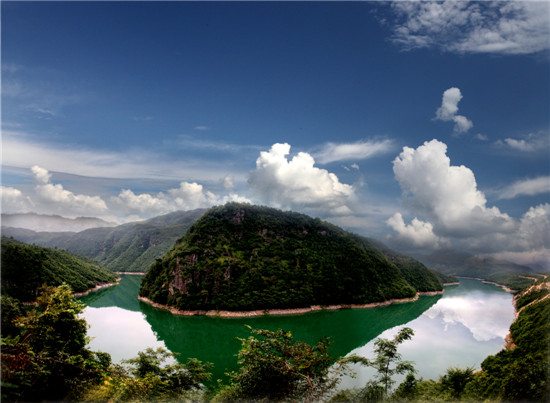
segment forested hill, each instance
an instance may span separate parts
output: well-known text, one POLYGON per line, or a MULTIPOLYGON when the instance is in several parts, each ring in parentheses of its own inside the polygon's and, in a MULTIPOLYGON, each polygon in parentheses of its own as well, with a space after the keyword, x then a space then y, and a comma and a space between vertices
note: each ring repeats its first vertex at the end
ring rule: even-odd
POLYGON ((56 286, 66 283, 72 288, 73 292, 82 292, 94 287, 99 284, 116 281, 117 276, 111 272, 91 262, 62 251, 44 247, 30 245, 2 236, 1 243, 1 296, 10 296, 23 302, 34 300, 38 293, 39 288, 43 285, 56 286))
POLYGON ((202 209, 187 211, 180 211, 139 222, 130 223, 114 227, 88 229, 77 233, 71 232, 60 233, 50 232, 35 232, 30 230, 15 228, 3 228, 3 233, 24 242, 37 244, 43 246, 60 248, 92 259, 100 265, 114 271, 127 272, 146 272, 157 257, 162 257, 187 230, 206 210, 202 209))
POLYGON ((360 304, 414 296, 418 289, 429 290, 442 290, 441 282, 435 274, 418 266, 404 264, 411 277, 425 277, 426 281, 410 284, 403 273, 379 248, 367 239, 349 233, 331 224, 301 214, 245 204, 230 203, 212 209, 199 219, 162 259, 157 260, 143 280, 140 295, 156 302, 182 309, 197 309, 240 310, 303 307, 313 305, 348 304, 360 304))

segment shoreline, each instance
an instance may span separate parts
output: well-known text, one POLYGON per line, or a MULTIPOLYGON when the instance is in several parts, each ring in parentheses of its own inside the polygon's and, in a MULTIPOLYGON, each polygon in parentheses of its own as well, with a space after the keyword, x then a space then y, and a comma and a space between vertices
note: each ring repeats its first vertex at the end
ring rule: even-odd
POLYGON ((343 304, 322 306, 320 305, 313 305, 309 307, 281 309, 265 309, 246 311, 210 310, 181 310, 167 305, 156 303, 145 297, 138 296, 138 300, 160 309, 166 310, 175 315, 184 316, 203 316, 231 318, 256 317, 270 315, 280 316, 293 315, 297 315, 325 310, 356 309, 365 309, 386 306, 398 303, 405 303, 417 301, 421 295, 426 296, 433 296, 443 294, 445 290, 440 291, 426 292, 418 292, 415 296, 410 298, 392 299, 384 301, 365 304, 343 304))
POLYGON ((495 282, 489 281, 481 278, 471 277, 460 276, 456 276, 454 277, 466 279, 471 279, 481 281, 484 283, 494 285, 501 288, 505 291, 512 294, 513 294, 519 291, 517 290, 512 289, 505 285, 499 284, 495 282))
POLYGON ((120 275, 144 275, 147 273, 145 272, 122 272, 118 271, 113 273, 120 275))
POLYGON ((75 293, 73 293, 73 297, 78 297, 88 295, 89 293, 97 291, 101 289, 106 288, 117 285, 120 281, 119 277, 115 282, 107 283, 103 283, 99 284, 94 287, 87 290, 83 292, 75 293))

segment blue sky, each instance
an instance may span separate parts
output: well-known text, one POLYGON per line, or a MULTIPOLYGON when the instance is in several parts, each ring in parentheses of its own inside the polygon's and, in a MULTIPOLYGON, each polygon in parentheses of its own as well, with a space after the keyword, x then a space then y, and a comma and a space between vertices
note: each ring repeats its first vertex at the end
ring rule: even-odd
POLYGON ((426 250, 455 247, 478 253, 492 253, 521 262, 541 262, 550 259, 550 129, 549 2, 318 2, 2 2, 2 212, 32 211, 69 216, 96 216, 119 222, 150 217, 176 210, 206 207, 230 201, 245 201, 298 211, 326 219, 355 232, 378 238, 402 250, 426 250))

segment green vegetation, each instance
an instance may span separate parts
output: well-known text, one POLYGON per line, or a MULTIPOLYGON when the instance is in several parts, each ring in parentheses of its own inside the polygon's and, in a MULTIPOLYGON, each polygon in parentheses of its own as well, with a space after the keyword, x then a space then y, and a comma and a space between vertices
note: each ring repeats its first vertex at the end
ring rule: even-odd
POLYGON ((86 349, 86 322, 78 317, 84 307, 74 300, 69 286, 63 285, 58 288, 45 288, 37 300, 36 309, 30 311, 24 316, 16 319, 15 325, 20 331, 7 337, 2 336, 2 401, 13 401, 61 400, 67 398, 74 398, 74 394, 85 385, 99 381, 111 362, 108 354, 96 353, 86 349))
POLYGON ((56 286, 66 282, 76 292, 83 292, 102 283, 114 282, 117 277, 113 273, 87 260, 59 250, 25 244, 2 236, 1 247, 1 288, 2 296, 10 296, 24 302, 32 301, 36 298, 39 288, 44 284, 56 286))
POLYGON ((2 401, 117 401, 188 400, 196 397, 203 388, 202 383, 209 378, 209 366, 191 358, 186 364, 177 363, 161 366, 167 358, 174 358, 173 354, 161 349, 157 350, 149 349, 128 362, 130 369, 111 364, 110 354, 90 351, 86 346, 87 323, 79 317, 84 305, 74 300, 70 287, 65 284, 57 288, 46 287, 38 297, 36 307, 25 313, 21 311, 14 320, 11 335, 5 335, 3 327, 1 357, 2 401))
POLYGON ((79 255, 86 256, 102 266, 112 271, 129 272, 146 272, 154 261, 165 254, 179 237, 203 214, 205 210, 200 209, 184 212, 177 212, 153 218, 149 220, 112 227, 94 228, 75 233, 69 232, 60 233, 52 232, 35 232, 30 230, 9 228, 2 228, 5 234, 27 243, 35 243, 42 246, 59 248, 79 255))
POLYGON ((231 384, 222 388, 216 397, 216 401, 251 401, 298 400, 317 401, 336 386, 341 369, 330 370, 335 361, 328 353, 330 342, 326 339, 320 341, 313 347, 305 343, 294 341, 291 333, 279 329, 278 331, 258 330, 250 328, 254 335, 246 339, 241 339, 242 347, 238 355, 240 368, 238 372, 231 373, 231 384))
POLYGON ((163 258, 156 261, 143 279, 140 295, 156 302, 184 309, 208 309, 247 310, 277 308, 293 308, 313 305, 348 304, 361 304, 415 296, 417 289, 406 280, 404 272, 418 284, 428 276, 433 284, 427 284, 422 289, 439 290, 443 287, 436 275, 426 269, 401 260, 399 269, 380 249, 367 239, 349 233, 331 224, 298 213, 284 212, 271 208, 231 203, 224 206, 213 208, 197 221, 163 258))
POLYGON ((86 322, 78 316, 84 307, 72 297, 72 290, 66 284, 56 288, 45 287, 38 297, 36 306, 25 311, 14 298, 2 297, 2 401, 139 401, 345 401, 355 402, 376 401, 398 402, 457 401, 516 401, 545 402, 550 394, 549 382, 550 300, 546 291, 550 288, 548 280, 541 280, 516 296, 516 305, 524 307, 510 329, 515 347, 504 350, 482 362, 482 371, 475 372, 472 368, 451 367, 437 380, 415 379, 413 363, 401 360, 397 346, 413 336, 411 329, 402 328, 392 340, 376 339, 373 360, 353 356, 343 359, 334 359, 329 355, 330 341, 322 340, 312 346, 294 339, 290 333, 280 329, 276 331, 251 329, 252 336, 241 339, 242 347, 238 354, 240 369, 230 374, 229 384, 207 389, 204 385, 209 379, 210 365, 189 358, 185 363, 176 362, 174 355, 162 349, 148 349, 121 366, 112 364, 108 354, 86 349, 86 322), (359 362, 376 368, 376 376, 360 390, 344 390, 333 394, 340 376, 347 371, 346 362, 359 362), (406 379, 393 391, 394 375, 408 372, 406 379))

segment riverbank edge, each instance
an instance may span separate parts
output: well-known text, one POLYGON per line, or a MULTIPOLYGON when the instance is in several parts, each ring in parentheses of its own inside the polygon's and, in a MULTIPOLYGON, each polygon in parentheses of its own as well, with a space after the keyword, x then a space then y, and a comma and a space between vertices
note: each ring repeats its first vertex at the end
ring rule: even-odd
POLYGON ((79 297, 84 296, 101 289, 106 288, 113 286, 118 285, 121 279, 120 280, 120 276, 115 282, 105 283, 101 283, 92 288, 89 289, 83 292, 76 293, 72 293, 74 297, 79 297))
POLYGON ((510 288, 505 285, 504 285, 481 278, 471 277, 460 276, 456 276, 454 277, 465 279, 471 279, 481 281, 484 283, 494 285, 501 288, 505 291, 512 294, 513 294, 519 291, 510 288))
POLYGON ((325 310, 356 309, 363 309, 387 306, 392 304, 413 302, 418 300, 420 296, 433 296, 443 294, 445 290, 440 291, 426 292, 417 292, 415 296, 410 298, 394 299, 379 302, 364 304, 343 304, 323 306, 319 305, 313 305, 309 307, 285 309, 273 309, 242 311, 212 310, 180 310, 170 306, 154 302, 147 298, 138 295, 138 300, 157 308, 166 310, 175 315, 184 316, 204 316, 233 318, 252 317, 271 315, 277 316, 296 315, 325 310))

